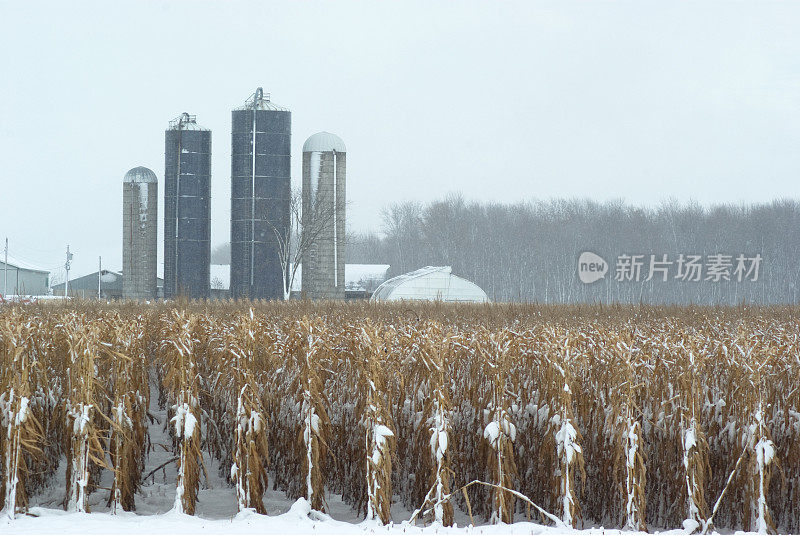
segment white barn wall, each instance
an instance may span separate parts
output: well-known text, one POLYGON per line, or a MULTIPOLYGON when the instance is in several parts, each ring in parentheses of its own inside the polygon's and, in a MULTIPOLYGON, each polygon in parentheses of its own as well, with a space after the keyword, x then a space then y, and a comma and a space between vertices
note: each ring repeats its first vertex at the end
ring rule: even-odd
MULTIPOLYGON (((47 295, 49 292, 49 273, 45 271, 39 271, 21 268, 9 263, 7 273, 8 295, 47 295)), ((5 264, 0 260, 0 294, 4 294, 4 282, 5 264)))

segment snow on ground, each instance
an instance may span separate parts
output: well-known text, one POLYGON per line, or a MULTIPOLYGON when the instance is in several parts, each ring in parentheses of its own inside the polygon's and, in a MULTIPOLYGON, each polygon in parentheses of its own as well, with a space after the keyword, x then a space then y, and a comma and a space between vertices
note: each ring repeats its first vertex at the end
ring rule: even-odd
MULTIPOLYGON (((264 516, 247 512, 241 513, 229 519, 207 519, 174 513, 146 516, 129 513, 114 515, 103 513, 81 514, 35 508, 30 511, 39 518, 27 516, 7 523, 0 522, 0 531, 5 535, 29 534, 48 535, 82 535, 86 534, 121 535, 175 535, 200 533, 210 535, 222 534, 251 535, 275 534, 284 535, 357 535, 366 533, 463 535, 472 534, 501 535, 561 535, 568 532, 576 534, 632 535, 632 532, 597 529, 574 531, 546 527, 526 522, 500 526, 455 527, 445 528, 440 526, 414 527, 404 523, 384 526, 366 522, 352 524, 327 518, 313 520, 308 517, 308 504, 303 499, 294 504, 288 512, 279 516, 264 516)), ((684 534, 677 530, 663 533, 673 535, 684 534)))

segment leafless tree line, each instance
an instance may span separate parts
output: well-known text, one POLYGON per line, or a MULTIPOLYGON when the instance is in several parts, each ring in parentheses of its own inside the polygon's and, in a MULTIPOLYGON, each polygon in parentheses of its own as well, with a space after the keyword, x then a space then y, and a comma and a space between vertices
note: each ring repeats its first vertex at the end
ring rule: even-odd
POLYGON ((478 283, 493 300, 562 303, 594 302, 731 304, 746 303, 797 303, 800 296, 800 202, 782 199, 763 204, 702 206, 695 203, 667 202, 652 208, 633 207, 621 201, 559 200, 508 204, 469 202, 457 195, 429 203, 401 202, 385 207, 383 235, 363 234, 349 239, 348 262, 390 263, 392 275, 406 272, 428 265, 452 265, 454 273, 478 283), (677 260, 680 255, 701 255, 704 261, 714 254, 731 255, 730 280, 712 280, 688 281, 677 278, 677 260), (602 256, 610 266, 605 278, 588 285, 578 279, 578 256, 586 250, 602 256), (619 255, 644 255, 640 280, 615 281, 616 265, 619 255), (738 254, 750 258, 761 255, 758 277, 737 281, 734 272, 738 254), (672 261, 666 283, 660 275, 646 281, 651 254, 672 261))

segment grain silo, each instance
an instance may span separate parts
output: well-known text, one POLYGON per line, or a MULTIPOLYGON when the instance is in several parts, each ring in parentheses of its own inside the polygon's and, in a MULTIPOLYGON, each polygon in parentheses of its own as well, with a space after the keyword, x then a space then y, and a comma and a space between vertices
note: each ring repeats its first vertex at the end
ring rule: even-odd
POLYGON ((269 95, 259 87, 243 106, 232 111, 231 214, 231 256, 230 289, 231 297, 282 299, 284 295, 283 273, 280 250, 289 237, 291 184, 290 173, 291 111, 271 103, 269 95))
POLYGON ((302 292, 304 296, 313 299, 345 299, 345 246, 346 166, 346 148, 344 142, 336 135, 326 132, 320 132, 308 138, 303 147, 302 178, 302 198, 303 232, 312 237, 304 241, 302 256, 303 273, 302 292))
POLYGON ((157 177, 153 171, 144 167, 135 167, 126 173, 123 180, 123 265, 122 297, 126 299, 155 299, 157 290, 157 228, 158 190, 157 177))
POLYGON ((165 197, 164 220, 164 294, 166 298, 181 296, 192 298, 208 298, 210 291, 210 185, 211 163, 211 131, 198 126, 195 116, 185 113, 170 122, 165 134, 165 197))

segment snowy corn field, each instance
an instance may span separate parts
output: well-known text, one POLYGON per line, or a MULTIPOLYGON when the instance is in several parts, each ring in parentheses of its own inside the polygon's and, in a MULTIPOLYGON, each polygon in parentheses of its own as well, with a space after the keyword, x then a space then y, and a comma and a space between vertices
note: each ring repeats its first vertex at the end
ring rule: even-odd
POLYGON ((257 304, 97 305, 85 303, 0 309, 0 501, 2 533, 95 531, 171 533, 180 530, 263 532, 282 530, 291 533, 426 532, 486 534, 639 531, 796 533, 800 531, 800 325, 795 309, 614 308, 272 303, 257 304))

